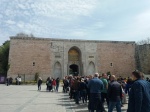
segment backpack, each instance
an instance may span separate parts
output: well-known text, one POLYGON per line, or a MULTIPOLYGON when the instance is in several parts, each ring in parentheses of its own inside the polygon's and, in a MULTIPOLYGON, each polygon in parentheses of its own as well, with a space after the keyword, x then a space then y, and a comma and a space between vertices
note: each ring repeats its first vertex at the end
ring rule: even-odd
POLYGON ((50 86, 52 85, 51 82, 51 81, 47 81, 46 83, 49 87, 50 86))

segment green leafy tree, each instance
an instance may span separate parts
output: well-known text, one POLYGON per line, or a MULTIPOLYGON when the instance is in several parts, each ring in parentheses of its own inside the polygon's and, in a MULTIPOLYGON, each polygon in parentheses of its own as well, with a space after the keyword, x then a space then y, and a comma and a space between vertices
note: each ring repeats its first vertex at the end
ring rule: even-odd
POLYGON ((8 68, 9 70, 9 65, 8 61, 9 55, 10 41, 6 41, 6 43, 5 41, 1 47, 0 45, 0 73, 2 73, 7 74, 8 68))
POLYGON ((111 76, 111 72, 110 71, 106 73, 108 74, 106 75, 111 76))

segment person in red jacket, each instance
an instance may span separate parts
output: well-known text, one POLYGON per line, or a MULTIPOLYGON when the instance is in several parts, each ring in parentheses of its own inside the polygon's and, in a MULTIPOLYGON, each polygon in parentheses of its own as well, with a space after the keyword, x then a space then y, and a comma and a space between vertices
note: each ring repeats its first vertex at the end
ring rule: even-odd
POLYGON ((52 89, 53 87, 52 91, 56 91, 56 80, 54 78, 52 81, 52 89))

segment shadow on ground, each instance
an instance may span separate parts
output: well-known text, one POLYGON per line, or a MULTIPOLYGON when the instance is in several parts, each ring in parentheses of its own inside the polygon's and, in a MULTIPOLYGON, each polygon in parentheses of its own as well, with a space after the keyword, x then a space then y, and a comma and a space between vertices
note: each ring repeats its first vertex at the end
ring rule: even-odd
MULTIPOLYGON (((67 93, 63 95, 64 97, 60 99, 57 100, 59 100, 63 103, 57 105, 59 105, 65 106, 67 112, 75 112, 73 111, 78 112, 88 112, 88 103, 84 103, 84 104, 80 101, 79 105, 75 104, 74 99, 70 99, 68 94, 67 93)), ((123 107, 121 110, 123 111, 121 112, 125 112, 128 110, 123 107)), ((105 103, 105 109, 108 110, 107 106, 106 105, 105 103)), ((114 109, 114 112, 116 112, 116 109, 114 109)))

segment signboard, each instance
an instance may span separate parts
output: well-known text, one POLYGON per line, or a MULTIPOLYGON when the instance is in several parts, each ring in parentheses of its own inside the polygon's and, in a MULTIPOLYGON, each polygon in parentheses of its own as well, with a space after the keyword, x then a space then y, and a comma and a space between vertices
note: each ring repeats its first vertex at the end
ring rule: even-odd
POLYGON ((0 76, 0 83, 4 83, 5 81, 5 77, 4 76, 0 76))

